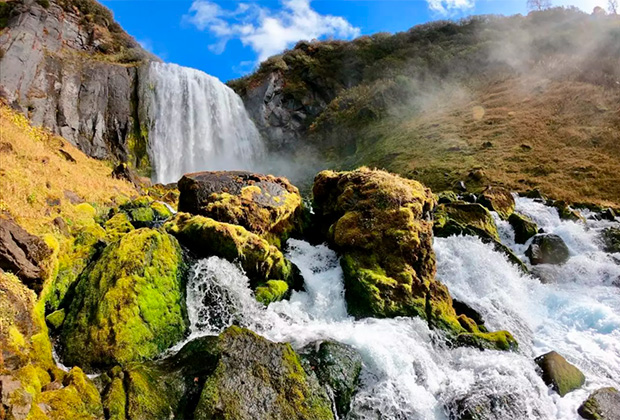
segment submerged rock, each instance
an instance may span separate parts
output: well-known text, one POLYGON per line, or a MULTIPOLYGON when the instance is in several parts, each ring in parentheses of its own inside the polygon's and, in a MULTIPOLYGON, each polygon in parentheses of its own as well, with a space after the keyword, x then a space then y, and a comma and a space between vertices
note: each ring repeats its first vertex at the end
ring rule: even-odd
POLYGON ((504 220, 507 220, 514 211, 515 207, 515 201, 510 191, 504 188, 495 186, 489 186, 481 193, 478 199, 478 202, 489 210, 497 212, 500 217, 504 220))
POLYGON ((203 216, 195 216, 185 213, 178 213, 175 217, 165 224, 164 228, 173 235, 198 256, 203 258, 214 255, 224 258, 232 262, 239 261, 245 272, 252 282, 254 287, 265 283, 269 280, 284 280, 292 287, 299 288, 301 278, 297 276, 296 270, 277 247, 271 245, 264 239, 240 226, 219 222, 203 216))
POLYGON ((65 360, 69 364, 90 368, 105 367, 115 364, 147 359, 155 356, 182 338, 188 326, 185 304, 185 291, 182 279, 183 265, 182 253, 178 242, 168 234, 155 230, 143 228, 130 232, 104 250, 100 258, 83 273, 76 287, 75 297, 68 308, 61 335, 65 360))
POLYGON ((320 382, 328 387, 332 391, 338 415, 343 418, 349 413, 352 398, 358 387, 362 365, 362 360, 360 354, 352 347, 341 343, 329 341, 311 343, 302 349, 301 354, 311 371, 315 372, 320 382))
POLYGON ((616 420, 620 419, 620 392, 616 389, 612 387, 598 389, 593 392, 583 404, 579 407, 578 412, 581 417, 591 420, 616 420))
POLYGON ((27 286, 39 293, 42 289, 46 274, 44 266, 46 259, 51 255, 52 251, 45 243, 42 239, 29 233, 11 220, 0 217, 0 269, 11 272, 18 276, 27 286))
POLYGON ((563 357, 554 351, 552 351, 536 358, 535 361, 541 369, 543 381, 562 397, 572 391, 581 387, 585 382, 585 377, 581 371, 575 366, 571 364, 563 357))
MULTIPOLYGON (((493 348, 511 348, 515 342, 511 335, 504 331, 492 334, 481 332, 473 321, 466 324, 473 325, 471 331, 463 327, 452 306, 452 300, 446 287, 435 279, 435 256, 432 246, 432 228, 431 213, 434 203, 431 191, 418 182, 381 171, 363 168, 350 172, 323 171, 316 176, 314 186, 314 208, 321 230, 330 244, 340 251, 345 283, 345 296, 349 313, 357 317, 368 317, 419 316, 425 318, 431 327, 444 330, 453 336, 464 336, 456 342, 468 345, 480 345, 493 348), (469 335, 477 338, 467 339, 469 335)), ((485 208, 475 205, 479 209, 493 219, 485 208)))
POLYGON ((239 171, 221 171, 217 172, 201 172, 184 175, 178 184, 180 193, 179 202, 179 211, 205 216, 221 222, 239 225, 279 246, 294 231, 301 228, 302 218, 302 200, 298 190, 284 178, 239 171))
POLYGON ((615 253, 620 253, 620 228, 612 227, 604 229, 602 235, 606 252, 615 253))
POLYGON ((287 343, 273 343, 248 330, 237 327, 229 327, 219 338, 218 348, 221 352, 221 357, 214 372, 205 382, 194 416, 194 420, 221 419, 252 420, 320 420, 334 419, 329 398, 314 376, 306 373, 303 368, 299 357, 287 343))
POLYGON ((569 258, 570 254, 568 248, 562 239, 562 238, 554 234, 539 234, 534 237, 532 242, 526 251, 526 254, 533 265, 542 264, 564 264, 569 258))
POLYGON ((518 213, 514 213, 509 216, 508 221, 513 228, 515 235, 515 242, 519 244, 525 244, 529 238, 535 236, 538 232, 538 226, 530 219, 528 217, 518 213))
POLYGON ((460 234, 465 235, 479 236, 483 238, 491 238, 495 240, 499 240, 499 236, 495 222, 493 217, 487 209, 480 204, 456 202, 452 203, 442 204, 436 207, 434 213, 434 222, 433 229, 436 236, 443 237, 460 234))

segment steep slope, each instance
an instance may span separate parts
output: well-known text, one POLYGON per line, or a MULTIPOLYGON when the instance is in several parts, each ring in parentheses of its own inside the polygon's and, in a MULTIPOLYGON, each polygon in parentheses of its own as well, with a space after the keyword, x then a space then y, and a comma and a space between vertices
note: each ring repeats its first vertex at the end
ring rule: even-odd
POLYGON ((136 101, 138 66, 145 61, 157 59, 146 51, 114 21, 111 12, 94 0, 15 0, 0 2, 0 72, 2 76, 0 93, 11 106, 26 114, 34 124, 45 126, 77 146, 88 155, 99 158, 128 161, 138 168, 146 152, 146 139, 141 133, 136 101))
POLYGON ((503 183, 513 189, 522 190, 539 187, 552 196, 572 201, 611 202, 618 204, 620 189, 617 173, 620 133, 620 20, 617 15, 587 15, 575 9, 558 8, 521 16, 504 17, 486 16, 473 17, 459 22, 435 22, 415 27, 404 33, 367 36, 351 41, 301 42, 293 49, 264 62, 255 74, 228 83, 243 97, 250 113, 274 150, 291 153, 298 158, 310 154, 329 160, 334 168, 350 168, 364 164, 381 167, 420 180, 435 190, 449 188, 462 179, 472 188, 491 182, 503 183), (475 179, 467 177, 472 170, 475 179))

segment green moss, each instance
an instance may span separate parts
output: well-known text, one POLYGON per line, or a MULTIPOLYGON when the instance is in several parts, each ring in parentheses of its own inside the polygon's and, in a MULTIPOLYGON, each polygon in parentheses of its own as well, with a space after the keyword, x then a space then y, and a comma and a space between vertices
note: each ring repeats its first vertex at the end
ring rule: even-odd
POLYGON ((69 363, 92 368, 152 358, 182 338, 188 325, 184 299, 184 286, 182 281, 183 261, 180 247, 175 239, 164 233, 150 229, 138 229, 127 234, 118 241, 108 246, 96 263, 83 274, 76 288, 75 299, 68 311, 61 336, 65 351, 65 360, 69 363))
POLYGON ((151 371, 139 366, 130 369, 125 373, 127 377, 127 390, 128 398, 127 413, 130 419, 144 420, 153 419, 167 419, 172 417, 173 411, 168 401, 169 396, 157 385, 157 378, 151 371))
POLYGON ((434 224, 433 228, 436 235, 443 237, 461 234, 478 236, 499 240, 499 236, 495 222, 493 217, 487 209, 479 204, 461 203, 440 204, 434 211, 434 224))
POLYGON ((46 317, 46 320, 49 326, 54 330, 58 330, 62 325, 65 319, 65 309, 63 308, 64 309, 57 310, 53 312, 46 317))
POLYGON ((104 412, 107 420, 126 420, 126 396, 122 379, 117 377, 113 379, 109 387, 103 402, 104 412))
POLYGON ((485 332, 473 331, 475 332, 459 334, 457 338, 457 344, 475 347, 482 349, 506 350, 517 351, 518 345, 513 336, 508 331, 485 332))
POLYGON ((105 222, 104 227, 107 233, 107 237, 109 242, 114 242, 127 233, 135 229, 134 228, 129 217, 125 212, 120 212, 115 215, 105 222))
POLYGON ((286 296, 289 290, 289 286, 285 281, 279 280, 269 280, 264 286, 260 286, 256 288, 255 294, 257 300, 265 305, 269 305, 270 303, 281 300, 286 296))
POLYGON ((103 409, 100 396, 97 389, 80 368, 74 367, 69 373, 63 382, 64 387, 58 390, 43 392, 38 399, 39 403, 45 404, 51 408, 51 419, 69 419, 83 420, 103 417, 103 409))
POLYGON ((271 245, 264 239, 240 226, 219 222, 203 216, 192 216, 186 213, 179 213, 163 226, 167 231, 175 236, 199 256, 204 257, 215 255, 231 261, 238 261, 254 285, 264 283, 269 280, 282 280, 294 287, 294 273, 291 264, 275 246, 271 245))
POLYGON ((507 220, 513 213, 515 208, 515 202, 510 191, 502 187, 490 186, 485 189, 480 195, 478 199, 479 203, 488 209, 497 213, 503 220, 507 220))

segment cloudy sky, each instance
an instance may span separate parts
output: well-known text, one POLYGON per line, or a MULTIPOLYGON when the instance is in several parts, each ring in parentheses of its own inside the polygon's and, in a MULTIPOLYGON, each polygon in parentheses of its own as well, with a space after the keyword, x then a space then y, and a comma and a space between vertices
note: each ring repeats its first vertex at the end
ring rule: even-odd
MULTIPOLYGON (((457 19, 474 14, 504 14, 527 13, 525 0, 301 0, 248 0, 244 1, 220 0, 150 0, 146 1, 124 0, 103 0, 104 4, 110 8, 121 25, 145 47, 167 61, 200 69, 225 81, 242 76, 255 68, 259 62, 292 46, 299 40, 324 39, 328 38, 349 39, 366 34, 403 31, 417 24, 439 19, 457 19)), ((590 13, 597 4, 606 8, 607 0, 552 0, 553 5, 574 5, 590 13)))

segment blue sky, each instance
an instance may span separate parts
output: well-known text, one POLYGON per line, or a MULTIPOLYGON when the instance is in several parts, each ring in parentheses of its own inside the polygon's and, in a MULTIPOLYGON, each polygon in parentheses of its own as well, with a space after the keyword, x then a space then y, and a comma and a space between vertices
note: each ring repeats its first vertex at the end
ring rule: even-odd
MULTIPOLYGON (((112 10, 117 21, 146 48, 159 56, 165 61, 200 69, 225 81, 239 77, 253 70, 261 60, 294 45, 299 39, 326 38, 349 39, 366 34, 403 31, 417 24, 439 19, 455 19, 474 14, 526 14, 526 0, 340 0, 336 1, 318 0, 247 0, 243 1, 199 0, 105 0, 101 2, 112 10)), ((552 0, 553 5, 575 5, 589 13, 597 5, 606 6, 607 0, 552 0)))

